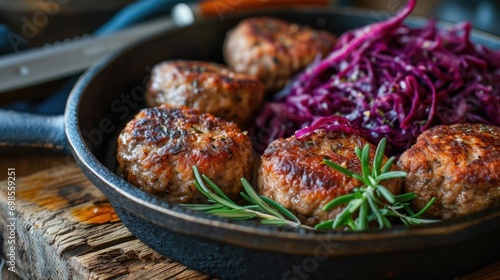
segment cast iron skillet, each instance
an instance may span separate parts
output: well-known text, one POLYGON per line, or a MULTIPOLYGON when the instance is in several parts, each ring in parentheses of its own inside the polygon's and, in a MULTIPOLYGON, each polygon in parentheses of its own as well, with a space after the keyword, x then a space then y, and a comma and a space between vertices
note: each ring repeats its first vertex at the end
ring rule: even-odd
MULTIPOLYGON (((195 212, 167 203, 136 188, 122 179, 117 171, 115 156, 116 137, 125 124, 144 104, 145 87, 152 65, 167 59, 195 59, 222 62, 222 42, 227 31, 239 22, 243 15, 234 15, 222 21, 216 19, 169 31, 140 43, 95 65, 82 76, 70 95, 64 117, 53 118, 47 126, 44 118, 6 112, 1 113, 3 142, 19 141, 18 136, 31 137, 30 141, 48 140, 56 148, 65 148, 70 150, 86 175, 109 199, 122 221, 134 235, 162 254, 201 272, 225 279, 420 279, 450 278, 472 271, 497 260, 500 247, 500 208, 494 208, 462 218, 410 229, 399 227, 387 230, 358 233, 339 232, 317 233, 263 226, 251 221, 231 221, 195 212), (62 119, 64 118, 65 136, 62 130, 62 119)), ((375 21, 369 11, 333 8, 303 10, 275 10, 264 13, 291 21, 329 30, 337 34, 375 21)), ((500 46, 500 39, 480 32, 474 32, 475 41, 496 49, 500 46)), ((410 24, 423 25, 423 19, 411 18, 410 24)))

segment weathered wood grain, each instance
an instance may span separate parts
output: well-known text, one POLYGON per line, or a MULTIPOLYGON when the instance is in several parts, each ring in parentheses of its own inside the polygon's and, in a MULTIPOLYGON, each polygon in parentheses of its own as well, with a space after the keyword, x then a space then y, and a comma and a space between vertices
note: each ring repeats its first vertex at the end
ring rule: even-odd
MULTIPOLYGON (((121 223, 102 193, 91 184, 74 164, 69 163, 16 180, 16 252, 16 274, 23 279, 209 279, 209 277, 189 269, 162 256, 135 238, 121 223)), ((5 180, 0 185, 0 227, 2 231, 2 250, 4 257, 10 248, 6 241, 9 233, 6 226, 8 217, 7 200, 7 184, 5 180)), ((5 278, 16 279, 10 271, 4 271, 5 278)))

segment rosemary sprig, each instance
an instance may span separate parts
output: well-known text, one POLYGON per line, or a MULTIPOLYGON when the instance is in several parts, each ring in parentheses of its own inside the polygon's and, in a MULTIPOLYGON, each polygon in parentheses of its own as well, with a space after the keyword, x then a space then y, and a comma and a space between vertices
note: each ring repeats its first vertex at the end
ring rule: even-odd
POLYGON ((391 167, 395 159, 393 156, 382 166, 386 144, 386 140, 384 137, 378 145, 373 162, 373 166, 370 168, 369 157, 369 144, 365 145, 363 149, 356 147, 355 152, 361 163, 362 174, 357 174, 331 161, 325 159, 323 163, 348 176, 356 179, 362 182, 362 186, 354 189, 352 193, 337 197, 326 204, 323 208, 324 211, 328 211, 338 206, 347 204, 343 211, 337 215, 335 219, 322 222, 316 225, 315 229, 322 230, 349 227, 351 230, 360 231, 368 229, 370 222, 376 220, 380 228, 390 228, 392 225, 388 217, 398 217, 406 226, 436 222, 440 220, 421 219, 420 217, 434 202, 435 198, 432 198, 422 210, 415 214, 409 207, 409 201, 415 198, 417 194, 411 193, 407 193, 395 196, 385 187, 381 183, 382 181, 397 178, 406 177, 407 173, 403 171, 391 171, 391 167), (384 198, 388 203, 382 202, 384 198))
POLYGON ((313 228, 301 224, 300 220, 291 212, 276 202, 266 197, 258 195, 248 181, 244 178, 240 179, 244 190, 240 195, 250 204, 246 205, 240 205, 236 203, 224 194, 220 188, 205 175, 201 175, 196 166, 193 166, 193 170, 195 179, 194 183, 199 192, 208 198, 209 204, 184 204, 182 206, 195 210, 204 212, 222 217, 233 219, 242 220, 258 218, 262 224, 267 224, 283 226, 288 226, 296 228, 300 227, 309 229, 313 228))

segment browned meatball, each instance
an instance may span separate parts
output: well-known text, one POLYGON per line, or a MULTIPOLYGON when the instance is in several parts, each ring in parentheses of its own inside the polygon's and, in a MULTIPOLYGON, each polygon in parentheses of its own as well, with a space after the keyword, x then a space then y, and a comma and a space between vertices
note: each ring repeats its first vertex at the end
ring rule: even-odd
POLYGON ((398 162, 398 167, 408 173, 404 188, 405 192, 414 192, 419 196, 412 201, 412 206, 417 210, 423 208, 432 197, 436 198, 434 205, 426 212, 428 216, 446 219, 462 216, 487 208, 500 202, 500 128, 483 124, 458 124, 449 126, 437 126, 422 133, 417 139, 416 144, 402 154, 398 162))
POLYGON ((317 31, 307 27, 294 24, 278 19, 266 17, 257 17, 243 20, 232 30, 228 32, 224 45, 224 54, 226 62, 236 71, 247 73, 258 76, 265 85, 268 91, 276 91, 283 87, 293 75, 307 66, 319 55, 326 56, 332 48, 336 40, 336 36, 324 31, 317 31))
MULTIPOLYGON (((341 206, 330 211, 322 211, 322 207, 328 202, 333 199, 351 192, 353 188, 361 186, 359 181, 343 174, 322 163, 324 159, 328 159, 346 168, 359 174, 361 170, 360 162, 354 153, 355 147, 364 147, 368 142, 359 136, 319 130, 302 140, 298 140, 294 137, 276 140, 270 144, 263 154, 258 180, 258 190, 260 194, 271 198, 305 219, 306 224, 313 225, 320 221, 333 219, 342 211, 345 206, 341 206)), ((386 187, 395 194, 400 194, 400 179, 384 181, 386 187)), ((373 160, 376 148, 370 144, 370 156, 373 160)))
POLYGON ((186 107, 173 108, 164 106, 141 110, 126 126, 118 137, 117 158, 123 175, 127 181, 140 188, 174 203, 189 203, 203 201, 202 196, 195 187, 192 167, 197 166, 200 172, 206 175, 219 185, 223 191, 231 197, 236 197, 242 190, 240 179, 244 177, 250 180, 252 160, 251 142, 234 123, 224 121, 209 114, 199 114, 196 110, 186 107))
POLYGON ((153 69, 146 93, 146 101, 148 106, 152 107, 164 104, 179 106, 183 105, 197 109, 202 113, 209 113, 228 121, 233 121, 242 128, 246 128, 250 123, 263 100, 264 94, 264 86, 255 76, 234 72, 222 65, 198 61, 188 61, 178 60, 176 61, 167 61, 156 65, 153 69))

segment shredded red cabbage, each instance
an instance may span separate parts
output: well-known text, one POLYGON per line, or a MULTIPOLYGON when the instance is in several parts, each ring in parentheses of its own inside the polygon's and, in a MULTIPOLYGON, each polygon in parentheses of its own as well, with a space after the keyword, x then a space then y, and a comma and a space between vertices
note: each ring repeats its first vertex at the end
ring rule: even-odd
POLYGON ((303 129, 301 129, 295 132, 295 136, 300 139, 308 135, 318 129, 332 130, 344 133, 351 134, 362 134, 359 130, 351 126, 349 120, 343 117, 337 116, 332 116, 328 117, 323 117, 319 118, 310 125, 303 129))
POLYGON ((410 0, 407 6, 397 15, 389 20, 345 33, 339 39, 332 53, 323 60, 315 62, 294 79, 287 91, 286 96, 267 104, 250 131, 257 149, 264 149, 272 140, 294 134, 299 138, 319 128, 344 132, 358 133, 376 144, 381 138, 387 137, 390 154, 398 154, 412 145, 419 134, 434 125, 473 122, 500 125, 500 51, 493 51, 483 46, 473 44, 470 39, 471 25, 467 23, 458 24, 448 30, 438 29, 435 22, 431 21, 424 27, 414 28, 404 25, 403 21, 415 6, 415 0, 410 0))

